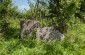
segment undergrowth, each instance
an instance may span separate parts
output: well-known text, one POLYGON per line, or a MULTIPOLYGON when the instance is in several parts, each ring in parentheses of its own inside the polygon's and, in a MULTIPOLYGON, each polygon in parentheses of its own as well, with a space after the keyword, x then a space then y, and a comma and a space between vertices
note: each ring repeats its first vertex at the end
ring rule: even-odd
POLYGON ((16 20, 11 23, 9 27, 11 27, 11 31, 10 29, 7 36, 7 33, 5 36, 7 37, 0 36, 0 55, 85 55, 85 24, 81 23, 78 24, 76 28, 72 29, 73 28, 69 27, 67 33, 64 33, 65 37, 66 38, 62 41, 54 41, 48 42, 41 40, 39 40, 31 38, 31 37, 33 37, 32 35, 30 38, 26 38, 23 40, 22 41, 17 38, 19 34, 19 22, 16 20))

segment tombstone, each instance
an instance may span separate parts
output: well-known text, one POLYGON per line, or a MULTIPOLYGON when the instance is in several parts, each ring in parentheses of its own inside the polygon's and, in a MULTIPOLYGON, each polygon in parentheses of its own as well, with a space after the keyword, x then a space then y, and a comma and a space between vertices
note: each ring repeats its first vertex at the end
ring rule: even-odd
POLYGON ((63 40, 64 39, 64 35, 62 34, 57 30, 53 27, 45 27, 43 28, 37 28, 36 34, 36 38, 39 39, 48 41, 57 40, 63 40))
POLYGON ((36 28, 39 28, 40 24, 39 21, 29 20, 21 20, 20 23, 20 38, 23 39, 23 38, 31 35, 33 31, 35 31, 36 28))

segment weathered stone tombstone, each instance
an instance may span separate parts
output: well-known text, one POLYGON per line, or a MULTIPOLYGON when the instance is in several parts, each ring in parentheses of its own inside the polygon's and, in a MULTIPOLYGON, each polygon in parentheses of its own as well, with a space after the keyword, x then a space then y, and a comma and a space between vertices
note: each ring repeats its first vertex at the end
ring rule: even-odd
POLYGON ((27 36, 30 36, 31 35, 33 31, 35 31, 36 28, 39 28, 40 24, 39 21, 29 20, 21 20, 20 23, 20 38, 22 39, 27 36))
POLYGON ((45 27, 43 28, 37 28, 36 34, 36 38, 39 39, 48 41, 57 40, 63 40, 64 39, 64 35, 62 34, 57 30, 53 27, 45 27))
POLYGON ((39 39, 48 41, 57 40, 63 40, 64 39, 64 35, 59 32, 59 31, 54 28, 56 27, 48 27, 40 28, 40 24, 39 21, 29 20, 21 20, 20 25, 21 30, 20 33, 20 38, 22 39, 28 36, 32 36, 31 35, 35 30, 36 34, 36 38, 39 39))

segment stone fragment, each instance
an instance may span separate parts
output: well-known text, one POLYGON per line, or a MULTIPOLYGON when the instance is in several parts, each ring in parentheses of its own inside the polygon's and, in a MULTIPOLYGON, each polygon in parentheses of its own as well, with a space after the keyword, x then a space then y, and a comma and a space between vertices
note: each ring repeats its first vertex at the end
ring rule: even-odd
POLYGON ((36 35, 37 40, 38 39, 50 41, 53 40, 63 40, 64 39, 64 35, 62 34, 57 30, 52 27, 45 27, 43 28, 37 28, 36 35))

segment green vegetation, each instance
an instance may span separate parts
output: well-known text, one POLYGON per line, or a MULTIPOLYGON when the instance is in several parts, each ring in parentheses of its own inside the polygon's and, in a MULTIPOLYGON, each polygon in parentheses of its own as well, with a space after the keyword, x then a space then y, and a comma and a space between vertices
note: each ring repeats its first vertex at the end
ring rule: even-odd
POLYGON ((12 4, 12 0, 0 0, 0 55, 85 55, 85 17, 84 19, 85 15, 85 0, 46 0, 48 1, 42 0, 37 0, 35 1, 35 5, 30 2, 30 0, 28 0, 30 7, 30 9, 26 11, 21 13, 21 12, 18 11, 16 6, 12 7, 13 6, 12 4), (23 40, 19 40, 18 36, 20 35, 20 21, 21 19, 36 20, 40 21, 41 27, 50 26, 54 25, 58 27, 59 27, 59 31, 63 33, 65 35, 65 39, 62 41, 53 41, 49 42, 41 40, 38 40, 34 38, 34 35, 33 35, 29 38, 27 38, 23 40), (83 8, 81 7, 84 6, 83 8))

